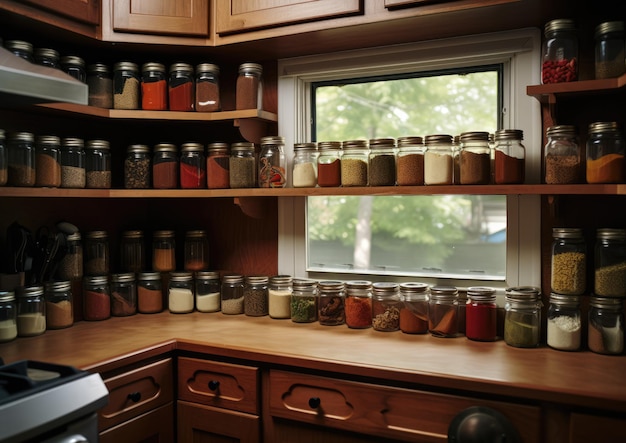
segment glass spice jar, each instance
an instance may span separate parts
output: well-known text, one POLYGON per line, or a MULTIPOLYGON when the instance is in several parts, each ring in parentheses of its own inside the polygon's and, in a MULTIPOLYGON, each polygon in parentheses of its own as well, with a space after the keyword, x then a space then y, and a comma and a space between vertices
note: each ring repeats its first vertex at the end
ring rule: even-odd
POLYGON ((318 143, 318 147, 319 155, 317 159, 317 185, 321 187, 337 187, 341 186, 341 166, 342 142, 338 141, 324 141, 318 143))
POLYGON ((207 147, 207 187, 210 189, 228 189, 230 185, 229 174, 230 176, 229 164, 230 160, 229 147, 228 143, 210 143, 207 147))
POLYGON ((531 286, 510 287, 505 290, 504 340, 508 346, 524 348, 536 347, 540 344, 541 312, 542 303, 539 289, 531 286))
POLYGON ((18 336, 17 327, 17 309, 15 299, 15 293, 11 291, 0 290, 0 343, 8 342, 13 340, 18 336))
POLYGON ((152 256, 152 270, 156 272, 170 272, 176 270, 175 249, 175 232, 171 230, 160 230, 153 233, 152 256))
POLYGON ((144 233, 140 230, 128 230, 122 232, 120 247, 120 268, 122 272, 142 273, 145 269, 145 260, 144 233))
POLYGON ((53 282, 46 282, 45 287, 44 294, 46 306, 46 329, 60 329, 72 326, 74 322, 73 311, 73 302, 70 281, 55 281, 53 282))
POLYGON ((580 349, 582 324, 580 305, 580 296, 566 295, 551 293, 549 300, 549 305, 547 313, 547 345, 554 349, 565 351, 576 351, 580 349))
POLYGON ((582 230, 578 228, 553 228, 552 256, 551 261, 551 290, 553 293, 569 295, 582 295, 586 289, 586 277, 587 273, 586 264, 587 260, 585 240, 582 234, 582 230))
POLYGON ((44 296, 44 286, 31 286, 19 287, 17 290, 17 317, 16 317, 18 337, 27 337, 40 335, 44 333, 46 329, 46 308, 44 296))
POLYGON ((139 313, 145 314, 149 314, 161 312, 163 309, 163 301, 162 280, 160 272, 140 272, 137 276, 137 309, 139 313))
POLYGON ((207 183, 206 174, 206 160, 204 152, 204 148, 203 144, 190 142, 182 144, 181 148, 180 167, 180 180, 181 188, 186 189, 201 189, 206 188, 207 183))
POLYGON ((85 161, 86 154, 84 148, 84 139, 69 137, 71 138, 64 138, 61 143, 61 188, 86 188, 86 170, 85 161))
POLYGON ((108 319, 111 315, 111 297, 108 276, 85 276, 83 284, 83 319, 87 321, 99 321, 108 319))
POLYGON ((196 66, 195 91, 195 110, 199 112, 216 112, 221 110, 220 89, 220 84, 219 79, 220 69, 218 65, 207 63, 201 63, 196 66))
POLYGON ((195 273, 195 297, 196 310, 200 312, 215 312, 220 311, 221 305, 221 285, 219 275, 219 273, 214 271, 199 271, 195 273))
POLYGON ((61 280, 80 280, 83 276, 83 250, 80 233, 77 232, 66 236, 66 252, 59 264, 57 272, 57 277, 61 280))
POLYGON ((426 135, 425 142, 426 150, 424 156, 424 185, 450 185, 454 183, 453 137, 450 135, 440 134, 426 135))
POLYGON ((460 184, 467 184, 474 185, 490 183, 491 171, 490 149, 489 142, 489 133, 482 131, 474 131, 472 132, 465 132, 460 135, 460 139, 461 147, 459 157, 460 184))
POLYGON ((364 280, 355 280, 346 282, 345 287, 345 322, 348 327, 355 329, 363 329, 372 327, 372 282, 364 280))
POLYGON ((399 284, 391 282, 377 282, 372 285, 373 290, 372 307, 372 326, 374 330, 386 332, 398 331, 400 328, 399 324, 400 320, 400 310, 403 305, 399 290, 399 284))
POLYGON ((412 334, 424 334, 428 332, 428 313, 429 291, 429 287, 426 283, 412 282, 400 283, 400 293, 403 303, 400 309, 400 329, 403 333, 412 334))
POLYGON ((111 155, 109 142, 106 140, 88 140, 85 146, 85 158, 86 188, 99 189, 110 189, 112 180, 111 165, 111 155))
POLYGON ((113 108, 118 109, 135 110, 140 109, 140 100, 141 96, 140 91, 140 81, 139 68, 136 63, 125 61, 114 63, 113 72, 113 108))
POLYGON ((291 298, 293 291, 293 286, 292 277, 288 275, 278 275, 270 278, 269 281, 268 291, 269 313, 270 317, 274 319, 287 319, 291 318, 290 306, 291 302, 291 298))
POLYGON ((254 153, 254 144, 250 142, 238 142, 231 145, 231 153, 229 161, 229 178, 230 188, 251 188, 256 187, 256 161, 254 153))
POLYGON ((168 294, 168 305, 170 313, 181 314, 189 313, 194 311, 195 304, 195 300, 193 276, 192 272, 172 272, 170 275, 168 294))
POLYGON ((494 166, 494 182, 497 184, 517 184, 524 183, 525 179, 525 148, 522 143, 523 137, 523 131, 514 129, 503 129, 495 131, 494 166))
POLYGON ((626 229, 616 228, 599 228, 596 233, 596 238, 594 256, 594 295, 602 297, 626 297, 626 229))
POLYGON ((5 141, 5 131, 2 129, 0 129, 0 186, 6 186, 8 179, 8 154, 5 141))
POLYGON ((194 69, 192 65, 185 63, 173 63, 169 69, 168 94, 170 111, 194 111, 195 91, 194 86, 195 82, 194 75, 194 69))
POLYGON ((253 316, 255 317, 268 315, 269 312, 268 307, 268 276, 246 276, 244 283, 244 314, 248 316, 253 316))
POLYGON ((78 56, 69 55, 71 56, 64 56, 60 58, 60 65, 62 70, 69 75, 79 81, 83 83, 87 83, 87 77, 85 65, 85 60, 78 56))
POLYGON ((441 286, 437 285, 432 287, 430 291, 429 306, 429 331, 432 336, 437 337, 456 337, 458 334, 458 288, 451 286, 441 286))
POLYGON ((588 137, 586 145, 586 179, 587 183, 623 183, 626 181, 626 143, 621 133, 619 126, 617 122, 594 122, 589 125, 588 132, 588 137))
POLYGON ((396 173, 398 186, 424 185, 424 158, 425 148, 422 137, 416 136, 406 136, 397 138, 397 168, 396 173))
POLYGON ((542 66, 541 79, 543 84, 578 81, 578 42, 577 31, 574 21, 567 19, 556 19, 547 23, 544 27, 544 39, 542 53, 542 66))
POLYGON ((141 82, 141 109, 146 110, 155 110, 159 111, 168 109, 168 86, 166 76, 165 67, 163 64, 154 62, 143 63, 141 70, 142 71, 141 82))
POLYGON ((545 184, 571 184, 580 183, 582 175, 582 169, 583 165, 581 155, 581 148, 579 144, 575 126, 569 125, 549 126, 546 131, 547 141, 544 151, 545 184))
POLYGON ((294 145, 294 153, 292 175, 292 183, 294 188, 308 188, 316 187, 317 183, 317 163, 318 153, 316 143, 298 143, 294 145))
POLYGON ((43 66, 49 67, 55 69, 60 69, 60 56, 59 52, 53 49, 49 48, 35 48, 33 53, 34 63, 43 66))
POLYGON ((296 323, 309 323, 317 321, 318 298, 317 281, 310 279, 302 279, 298 278, 293 280, 293 292, 291 298, 290 310, 291 316, 291 320, 296 323))
POLYGON ((483 287, 469 287, 467 290, 467 302, 465 306, 465 334, 468 339, 478 341, 495 341, 497 337, 497 316, 496 293, 495 288, 483 287))
POLYGON ((341 158, 341 185, 345 187, 358 186, 368 186, 369 154, 368 140, 349 140, 342 143, 343 152, 341 158))
POLYGON ((186 232, 184 244, 184 269, 190 272, 207 270, 209 266, 209 244, 206 230, 191 230, 186 232))
POLYGON ((320 325, 331 326, 341 325, 345 324, 345 302, 344 283, 340 281, 329 280, 319 281, 318 317, 320 325))
POLYGON ((58 136, 43 135, 36 137, 36 154, 35 158, 36 170, 36 175, 35 186, 42 187, 59 187, 61 183, 60 140, 58 136))
POLYGON ((614 355, 621 355, 624 351, 624 322, 623 303, 621 298, 609 298, 592 296, 589 303, 588 324, 588 346, 590 351, 601 354, 614 355))
POLYGON ((113 79, 111 71, 108 65, 101 63, 87 65, 88 104, 90 106, 91 106, 109 109, 113 108, 113 79))
POLYGON ((9 186, 24 187, 31 187, 35 185, 36 181, 36 158, 35 137, 33 133, 27 132, 16 132, 9 135, 8 144, 8 166, 7 183, 9 186))
POLYGON ((261 152, 259 156, 258 181, 258 187, 263 188, 280 188, 285 187, 287 180, 285 153, 284 155, 285 138, 281 136, 268 136, 261 138, 261 152))
POLYGON ((369 150, 368 186, 395 186, 396 182, 396 153, 395 140, 392 138, 369 139, 369 150))
POLYGON ((117 317, 130 316, 136 314, 137 310, 137 291, 136 287, 135 274, 131 273, 118 273, 116 274, 111 274, 110 284, 111 292, 111 315, 117 317))
POLYGON ((262 76, 263 70, 262 65, 255 63, 242 63, 238 69, 238 75, 236 83, 236 110, 249 109, 263 109, 263 85, 262 76))
POLYGON ((127 189, 145 189, 150 188, 150 183, 151 159, 150 150, 147 145, 139 144, 136 144, 128 146, 126 156, 124 163, 124 187, 127 189))
POLYGON ((8 40, 4 42, 4 47, 15 55, 19 57, 32 63, 34 63, 34 50, 33 45, 29 42, 24 41, 20 40, 8 40))
POLYGON ((221 311, 223 314, 234 315, 243 314, 244 310, 244 278, 242 275, 234 274, 232 275, 224 275, 222 279, 221 292, 221 311))
POLYGON ((152 184, 154 189, 176 189, 178 185, 179 163, 176 145, 169 143, 159 143, 153 147, 152 176, 152 184))
POLYGON ((109 272, 109 243, 108 232, 101 230, 96 231, 90 231, 85 234, 84 257, 84 271, 86 275, 107 275, 109 272))
POLYGON ((624 21, 610 21, 601 23, 595 28, 595 79, 602 79, 619 77, 626 72, 625 53, 624 21))

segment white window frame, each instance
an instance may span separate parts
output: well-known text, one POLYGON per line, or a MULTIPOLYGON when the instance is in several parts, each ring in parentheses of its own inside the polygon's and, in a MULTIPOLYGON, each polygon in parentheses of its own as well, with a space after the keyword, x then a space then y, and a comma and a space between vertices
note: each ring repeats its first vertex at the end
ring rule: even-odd
MULTIPOLYGON (((293 155, 292 144, 311 140, 311 82, 413 72, 503 63, 504 67, 504 128, 523 129, 526 152, 526 183, 540 183, 542 131, 540 105, 536 99, 526 94, 526 85, 539 83, 540 31, 534 28, 390 46, 279 60, 278 65, 278 132, 286 138, 287 169, 291 170, 293 155)), ((529 285, 540 286, 541 279, 540 228, 540 197, 533 195, 508 195, 507 200, 507 252, 506 279, 499 289, 509 286, 529 285)), ((280 197, 278 204, 278 270, 280 274, 321 279, 319 273, 309 274, 306 269, 306 197, 280 197)), ((361 277, 353 274, 322 274, 323 279, 352 279, 361 277)), ((464 287, 482 283, 469 280, 455 281, 445 280, 449 284, 464 287)), ((430 284, 443 283, 433 279, 430 284)), ((380 281, 390 279, 381 275, 380 281)))

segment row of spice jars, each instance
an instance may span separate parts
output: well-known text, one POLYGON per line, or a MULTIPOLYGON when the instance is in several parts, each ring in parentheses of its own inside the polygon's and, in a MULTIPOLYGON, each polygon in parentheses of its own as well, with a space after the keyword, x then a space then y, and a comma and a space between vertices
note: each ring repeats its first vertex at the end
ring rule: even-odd
MULTIPOLYGON (((579 81, 579 39, 578 30, 574 21, 570 19, 555 19, 545 24, 542 54, 542 64, 541 79, 543 84, 579 81)), ((626 73, 624 25, 624 21, 606 21, 595 26, 593 38, 595 42, 593 58, 594 62, 594 73, 596 79, 616 78, 626 73)))
POLYGON ((559 125, 548 127, 546 131, 547 142, 544 151, 545 184, 573 184, 585 182, 590 184, 607 183, 626 183, 626 142, 623 137, 620 126, 617 122, 594 122, 588 125, 588 136, 585 144, 581 145, 576 127, 572 125, 559 125))
MULTIPOLYGON (((99 230, 86 232, 83 239, 79 232, 67 236, 67 252, 61 261, 57 270, 57 277, 61 279, 75 280, 87 276, 100 276, 107 275, 111 272, 110 259, 110 239, 107 231, 99 230)), ((128 230, 121 233, 119 248, 120 256, 118 269, 124 273, 139 273, 147 270, 145 238, 143 230, 128 230)), ((195 271, 207 270, 209 266, 209 247, 208 234, 206 230, 199 229, 186 231, 184 237, 183 269, 190 272, 195 271)), ((152 233, 152 270, 156 272, 168 272, 176 270, 176 233, 172 230, 159 230, 152 233)))
MULTIPOLYGON (((581 228, 553 228, 553 236, 551 262, 551 291, 558 294, 573 295, 583 295, 587 288, 587 246, 581 228)), ((626 297, 626 229, 620 228, 599 228, 596 232, 596 237, 593 252, 593 294, 602 297, 626 297)))
POLYGON ((111 188, 111 159, 109 142, 105 140, 90 140, 86 142, 82 139, 72 137, 62 138, 52 135, 36 135, 30 132, 14 132, 6 134, 4 130, 0 129, 0 186, 33 187, 92 188, 111 188))
POLYGON ((424 138, 417 136, 364 140, 334 141, 296 144, 294 148, 293 187, 384 186, 438 185, 447 184, 484 184, 495 183, 502 184, 523 183, 525 178, 525 148, 522 143, 523 131, 506 129, 496 131, 493 144, 487 131, 475 131, 462 133, 457 139, 450 135, 441 134, 429 135, 424 138))

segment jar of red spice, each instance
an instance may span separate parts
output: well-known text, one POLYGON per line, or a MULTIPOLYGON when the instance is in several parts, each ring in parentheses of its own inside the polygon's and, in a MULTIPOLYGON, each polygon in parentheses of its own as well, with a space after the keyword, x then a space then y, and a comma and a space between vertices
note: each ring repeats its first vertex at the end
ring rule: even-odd
POLYGON ((84 278, 83 289, 83 319, 87 321, 97 321, 109 319, 111 314, 110 285, 109 287, 108 276, 89 276, 84 278))
POLYGON ((495 138, 494 180, 496 184, 513 184, 524 183, 525 179, 525 148, 522 143, 523 137, 523 131, 514 129, 502 129, 495 132, 495 138))
POLYGON ((345 321, 348 327, 358 329, 370 328, 372 325, 372 282, 368 281, 347 281, 345 288, 345 321))
POLYGON ((458 334, 458 288, 451 286, 432 286, 429 302, 429 331, 433 337, 456 337, 458 334))
POLYGON ((196 66, 195 93, 195 110, 199 112, 215 112, 221 110, 219 79, 220 68, 216 65, 208 63, 203 63, 196 66))
POLYGON ((317 182, 318 186, 323 187, 337 187, 341 186, 341 151, 342 143, 339 141, 324 141, 318 143, 319 156, 317 160, 317 169, 318 173, 317 182))
POLYGON ((207 187, 210 189, 227 189, 230 185, 230 170, 229 166, 230 160, 229 145, 226 143, 210 143, 207 147, 207 187))
POLYGON ((399 290, 399 284, 392 282, 377 282, 372 285, 373 290, 372 313, 372 326, 374 330, 387 332, 398 331, 400 328, 400 310, 403 305, 399 290))
POLYGON ((154 146, 152 168, 152 183, 154 189, 174 189, 178 187, 179 163, 177 149, 174 144, 166 143, 161 143, 154 146))
POLYGON ((175 63, 170 66, 170 71, 168 89, 169 97, 169 111, 193 111, 195 102, 194 75, 194 69, 192 65, 184 63, 175 63))
POLYGON ((236 84, 236 109, 262 109, 262 75, 263 69, 261 65, 256 63, 244 63, 239 66, 238 72, 238 76, 236 84))
POLYGON ((186 189, 199 189, 206 188, 207 183, 206 174, 206 161, 204 153, 204 148, 202 144, 193 142, 195 143, 184 143, 181 148, 180 169, 180 178, 181 188, 186 189))
POLYGON ((165 66, 160 63, 149 62, 142 65, 141 92, 141 101, 143 110, 167 110, 168 106, 167 102, 168 88, 166 77, 165 66))
POLYGON ((402 332, 410 334, 425 334, 428 330, 428 311, 429 287, 426 283, 412 282, 400 283, 400 293, 403 303, 400 309, 400 328, 402 332))
POLYGON ((576 27, 573 21, 568 19, 556 19, 547 23, 544 28, 544 38, 542 62, 542 84, 566 82, 570 82, 578 80, 578 39, 576 33, 576 27))
POLYGON ((497 310, 495 289, 486 287, 471 287, 467 289, 466 318, 466 323, 465 334, 468 339, 479 341, 495 341, 497 333, 497 310))

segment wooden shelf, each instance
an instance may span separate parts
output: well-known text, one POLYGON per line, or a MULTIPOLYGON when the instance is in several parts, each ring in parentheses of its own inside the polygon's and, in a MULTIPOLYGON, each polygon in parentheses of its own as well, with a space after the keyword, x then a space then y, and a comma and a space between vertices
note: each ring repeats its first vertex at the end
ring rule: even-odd
POLYGON ((577 194, 598 195, 626 195, 626 184, 611 184, 591 185, 587 184, 569 185, 522 184, 520 185, 472 185, 361 187, 317 188, 287 188, 273 189, 257 188, 212 190, 204 189, 170 189, 166 190, 144 189, 78 189, 56 188, 30 188, 6 187, 0 188, 0 197, 67 198, 173 198, 274 197, 329 196, 354 195, 435 195, 454 194, 461 195, 465 194, 482 195, 573 195, 577 194))
POLYGON ((580 95, 594 93, 615 91, 622 88, 626 87, 626 73, 621 76, 616 78, 593 80, 586 80, 574 82, 556 83, 552 84, 532 85, 527 86, 527 96, 533 96, 542 102, 555 103, 557 95, 580 95))

